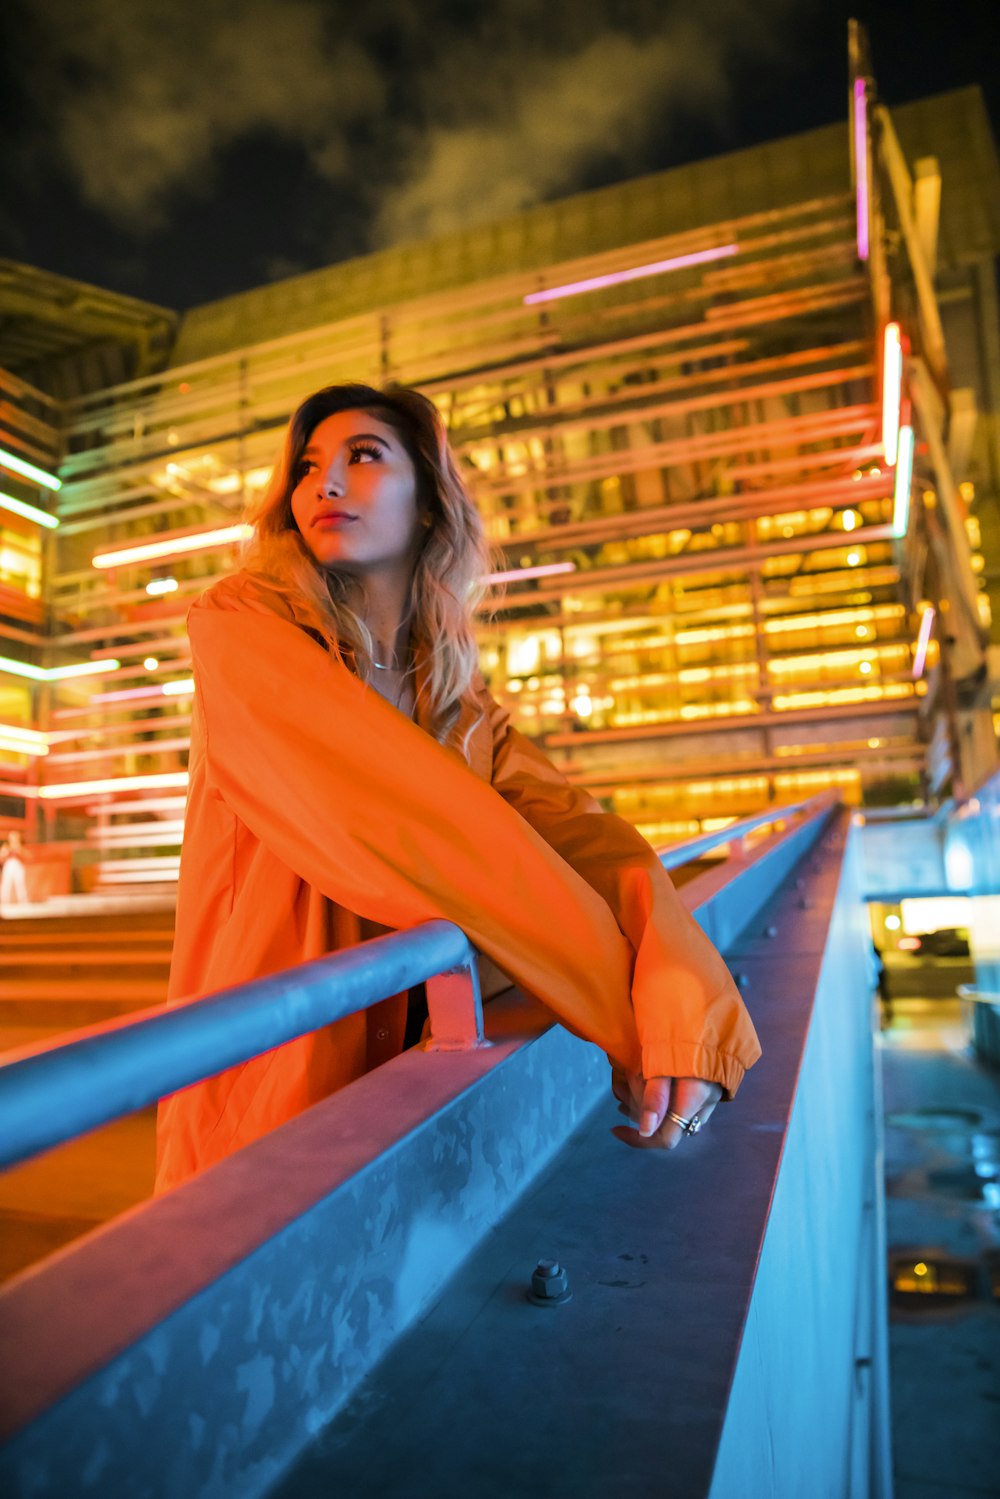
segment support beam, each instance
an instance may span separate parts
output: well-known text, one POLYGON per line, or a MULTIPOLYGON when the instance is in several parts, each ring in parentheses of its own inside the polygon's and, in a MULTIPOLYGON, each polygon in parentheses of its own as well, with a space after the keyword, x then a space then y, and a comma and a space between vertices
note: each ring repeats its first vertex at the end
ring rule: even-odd
POLYGON ((917 234, 928 273, 933 278, 936 268, 941 190, 941 179, 939 165, 936 157, 924 157, 915 162, 913 196, 914 214, 917 234))
POLYGON ((933 274, 927 263, 913 207, 914 191, 912 180, 889 113, 885 106, 879 105, 874 112, 878 123, 882 158, 887 172, 900 225, 916 288, 925 359, 940 389, 947 387, 948 369, 945 342, 933 284, 933 274))

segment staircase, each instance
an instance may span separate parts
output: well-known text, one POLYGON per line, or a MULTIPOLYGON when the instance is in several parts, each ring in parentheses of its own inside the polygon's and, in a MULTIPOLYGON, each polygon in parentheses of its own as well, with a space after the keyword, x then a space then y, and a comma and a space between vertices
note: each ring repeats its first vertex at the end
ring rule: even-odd
MULTIPOLYGON (((166 998, 175 913, 169 901, 86 901, 50 903, 59 914, 41 914, 40 908, 0 920, 0 1054, 49 1042, 60 1034, 161 1004, 166 998)), ((153 1183, 155 1110, 148 1109, 108 1125, 0 1176, 0 1280, 6 1279, 148 1197, 153 1183)))

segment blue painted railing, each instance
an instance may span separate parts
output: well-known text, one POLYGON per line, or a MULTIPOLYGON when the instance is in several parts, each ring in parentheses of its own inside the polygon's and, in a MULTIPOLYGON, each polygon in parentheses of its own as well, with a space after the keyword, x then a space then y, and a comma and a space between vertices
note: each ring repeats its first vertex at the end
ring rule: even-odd
MULTIPOLYGON (((92 1027, 84 1034, 0 1065, 0 1168, 5 1168, 148 1105, 170 1093, 375 1004, 418 983, 427 982, 432 1050, 459 1050, 484 1044, 476 952, 466 935, 454 924, 440 919, 366 942, 285 972, 166 1009, 92 1027)), ((832 801, 828 792, 806 800, 775 808, 660 852, 665 868, 676 868, 722 845, 739 845, 747 834, 769 825, 813 814, 832 801)))
POLYGON ((661 862, 666 869, 678 868, 724 845, 741 843, 749 833, 804 815, 810 815, 824 807, 833 805, 836 800, 835 793, 823 792, 803 800, 767 810, 740 820, 728 826, 661 850, 659 855, 661 862))
MULTIPOLYGON (((864 1471, 886 1468, 884 1248, 878 1227, 867 922, 858 891, 856 829, 817 799, 767 815, 784 830, 744 842, 740 823, 711 836, 732 855, 687 872, 679 897, 738 974, 766 1053, 732 1109, 719 1107, 709 1130, 670 1160, 623 1155, 611 1135, 605 1059, 513 988, 486 1009, 492 1046, 445 1058, 408 1051, 169 1193, 157 1197, 0 1287, 0 1341, 17 1373, 0 1402, 0 1489, 50 1499, 99 1499, 107 1493, 185 1494, 185 1499, 262 1499, 288 1477, 282 1495, 366 1490, 379 1463, 442 1499, 459 1499, 476 1483, 497 1495, 562 1485, 587 1496, 612 1492, 622 1471, 662 1487, 662 1451, 671 1450, 670 1492, 692 1499, 767 1491, 782 1499, 820 1491, 888 1496, 888 1482, 864 1471), (371 1416, 358 1483, 346 1481, 344 1433, 361 1429, 345 1400, 399 1354, 410 1421, 383 1420, 399 1401, 363 1396, 371 1416), (534 1314, 523 1293, 537 1254, 566 1251, 575 1292, 567 1315, 534 1314), (540 1338, 547 1368, 573 1368, 539 1423, 523 1423, 523 1389, 537 1378, 540 1338), (328 1460, 314 1445, 329 1430, 335 1469, 310 1488, 292 1464, 328 1460), (524 1439, 481 1457, 498 1422, 524 1439), (403 1335, 427 1315, 427 1337, 414 1354, 403 1335), (463 1364, 463 1341, 489 1366, 483 1378, 463 1364), (611 1420, 592 1421, 596 1391, 611 1420)), ((401 988, 414 970, 395 970, 386 982, 401 988)), ((468 1009, 468 978, 450 986, 468 1009)), ((349 955, 369 968, 373 944, 349 955)), ((405 954, 418 931, 391 939, 405 954)))

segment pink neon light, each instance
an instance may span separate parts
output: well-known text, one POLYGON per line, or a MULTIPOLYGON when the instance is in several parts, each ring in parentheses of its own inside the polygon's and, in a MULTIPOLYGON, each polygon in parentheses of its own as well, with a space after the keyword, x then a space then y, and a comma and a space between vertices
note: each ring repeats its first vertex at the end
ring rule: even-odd
POLYGON ((92 703, 105 703, 146 699, 163 696, 163 686, 158 686, 127 689, 122 689, 110 692, 93 694, 91 698, 92 703))
POLYGON ((735 243, 631 268, 620 272, 611 273, 528 294, 522 299, 525 305, 537 304, 576 295, 605 287, 732 256, 739 253, 739 246, 735 243))
POLYGON ((489 574, 482 581, 489 584, 514 581, 530 578, 536 578, 574 572, 577 565, 571 561, 515 569, 489 574))
POLYGON ((868 261, 870 248, 869 227, 869 198, 866 88, 864 79, 858 78, 854 82, 853 114, 856 178, 856 225, 858 258, 862 261, 868 261))
POLYGON ((936 612, 934 606, 928 606, 922 614, 912 671, 912 675, 915 680, 922 676, 924 668, 927 650, 932 630, 936 612))

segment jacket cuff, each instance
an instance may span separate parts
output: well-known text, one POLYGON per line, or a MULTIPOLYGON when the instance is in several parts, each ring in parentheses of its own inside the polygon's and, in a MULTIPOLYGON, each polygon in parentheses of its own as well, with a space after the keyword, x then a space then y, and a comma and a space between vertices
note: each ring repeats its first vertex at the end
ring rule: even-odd
POLYGON ((663 1077, 682 1077, 695 1078, 719 1083, 723 1088, 723 1101, 729 1101, 735 1096, 746 1070, 744 1064, 731 1055, 696 1044, 679 1042, 655 1042, 642 1046, 642 1070, 644 1078, 663 1077))

